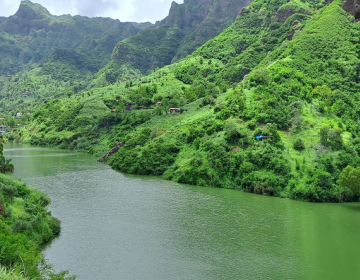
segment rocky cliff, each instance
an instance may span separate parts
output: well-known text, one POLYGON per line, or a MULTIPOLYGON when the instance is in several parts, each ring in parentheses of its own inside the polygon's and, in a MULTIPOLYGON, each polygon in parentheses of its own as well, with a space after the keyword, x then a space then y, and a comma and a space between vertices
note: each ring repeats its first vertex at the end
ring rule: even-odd
POLYGON ((136 68, 144 72, 169 64, 178 60, 193 52, 197 48, 229 26, 235 19, 241 9, 252 1, 250 0, 185 0, 183 4, 172 3, 168 16, 164 19, 156 23, 155 27, 141 31, 136 35, 125 40, 119 43, 114 50, 113 55, 113 60, 119 63, 130 63, 136 68))
POLYGON ((342 7, 345 11, 354 15, 356 21, 358 21, 360 18, 360 1, 358 0, 345 0, 343 3, 342 7))

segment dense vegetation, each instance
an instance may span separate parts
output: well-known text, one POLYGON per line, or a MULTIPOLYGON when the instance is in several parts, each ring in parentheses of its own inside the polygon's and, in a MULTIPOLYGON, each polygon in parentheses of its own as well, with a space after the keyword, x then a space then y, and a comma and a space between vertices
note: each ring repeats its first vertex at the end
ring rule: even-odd
POLYGON ((14 179, 5 174, 14 170, 14 166, 10 162, 11 160, 5 159, 2 152, 3 140, 0 139, 0 227, 0 279, 65 279, 67 273, 63 272, 59 274, 54 273, 51 267, 44 260, 41 252, 49 242, 57 236, 60 232, 60 221, 51 215, 47 209, 50 199, 42 193, 36 190, 28 188, 25 184, 20 181, 14 179))
POLYGON ((26 113, 31 113, 52 99, 79 91, 89 86, 86 81, 94 74, 110 61, 112 51, 115 45, 124 38, 134 35, 141 30, 153 25, 149 23, 140 24, 127 22, 123 23, 117 20, 106 18, 92 18, 77 16, 73 17, 69 15, 59 16, 52 16, 43 6, 27 1, 21 1, 20 7, 16 14, 8 18, 4 18, 0 23, 0 50, 1 54, 0 67, 0 117, 14 116, 17 112, 26 113))
POLYGON ((43 6, 27 1, 21 1, 20 7, 16 14, 0 22, 0 50, 2 57, 0 61, 0 74, 4 75, 16 73, 28 66, 42 61, 50 56, 56 49, 71 49, 86 57, 91 58, 91 65, 98 70, 109 61, 113 47, 121 40, 135 34, 141 30, 141 26, 130 23, 123 23, 117 20, 106 18, 90 18, 78 16, 74 17, 69 15, 59 16, 52 16, 43 6))
POLYGON ((234 21, 237 14, 241 7, 245 6, 250 1, 224 1, 204 0, 199 6, 197 1, 188 1, 179 5, 174 2, 171 7, 169 16, 154 26, 149 23, 124 23, 112 19, 63 16, 53 16, 43 7, 27 0, 21 2, 20 8, 16 14, 8 18, 3 18, 0 23, 0 50, 2 57, 0 64, 0 118, 13 116, 18 113, 32 113, 37 109, 55 98, 71 95, 98 87, 106 86, 117 81, 139 78, 141 74, 157 67, 161 67, 186 56, 207 41, 217 35, 234 21))
POLYGON ((167 179, 190 184, 238 189, 261 194, 280 196, 310 201, 350 201, 358 199, 358 190, 350 185, 359 183, 358 169, 360 162, 358 146, 359 120, 359 50, 359 23, 353 21, 354 17, 343 10, 338 0, 328 5, 320 1, 266 1, 256 0, 242 10, 234 24, 183 60, 158 70, 141 79, 129 80, 50 102, 34 115, 33 122, 18 136, 34 144, 59 145, 64 148, 85 149, 99 156, 111 147, 116 140, 124 144, 108 161, 113 168, 129 173, 161 175, 167 179), (165 114, 170 107, 181 107, 181 113, 165 114))

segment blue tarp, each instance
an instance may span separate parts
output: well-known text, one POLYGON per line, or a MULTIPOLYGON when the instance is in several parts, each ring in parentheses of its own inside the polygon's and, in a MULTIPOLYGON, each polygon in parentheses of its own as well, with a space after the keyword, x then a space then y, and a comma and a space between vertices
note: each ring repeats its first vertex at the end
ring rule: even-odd
POLYGON ((264 136, 258 135, 256 137, 257 141, 258 140, 262 139, 264 136))

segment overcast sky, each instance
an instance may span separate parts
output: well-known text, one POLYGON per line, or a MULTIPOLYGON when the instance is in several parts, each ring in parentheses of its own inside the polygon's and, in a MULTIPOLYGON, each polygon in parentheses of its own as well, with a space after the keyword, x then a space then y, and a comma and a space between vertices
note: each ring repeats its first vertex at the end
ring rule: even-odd
MULTIPOLYGON (((149 21, 154 23, 155 21, 164 19, 168 14, 172 1, 173 0, 67 0, 63 1, 55 0, 31 0, 32 2, 41 4, 43 6, 53 15, 60 15, 64 14, 79 15, 93 17, 97 16, 104 17, 109 17, 114 19, 118 19, 123 22, 127 21, 144 22, 149 21)), ((0 16, 8 16, 12 15, 17 11, 20 4, 20 0, 0 0, 0 16)), ((183 0, 175 0, 178 4, 183 3, 183 0)))

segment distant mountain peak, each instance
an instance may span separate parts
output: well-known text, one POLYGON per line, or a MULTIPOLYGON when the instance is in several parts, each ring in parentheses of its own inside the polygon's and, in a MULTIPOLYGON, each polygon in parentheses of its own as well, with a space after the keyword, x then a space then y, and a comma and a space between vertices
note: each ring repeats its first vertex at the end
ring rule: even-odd
POLYGON ((18 11, 16 12, 14 16, 19 16, 28 19, 47 18, 51 16, 51 15, 48 10, 41 5, 36 3, 34 3, 29 0, 22 0, 19 7, 18 11))
POLYGON ((191 53, 210 39, 215 37, 232 23, 233 23, 241 9, 249 4, 253 0, 186 0, 181 4, 172 2, 168 16, 161 21, 156 22, 155 27, 144 30, 122 42, 118 43, 113 52, 112 58, 116 63, 125 64, 131 64, 137 69, 145 73, 153 69, 167 65, 179 60, 191 53))
POLYGON ((39 4, 32 2, 28 0, 23 0, 20 4, 18 11, 14 15, 9 17, 1 26, 4 31, 13 34, 20 34, 25 35, 29 34, 30 30, 35 28, 36 29, 40 29, 47 25, 51 21, 52 17, 48 10, 39 4))

